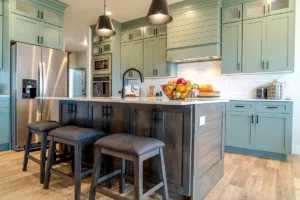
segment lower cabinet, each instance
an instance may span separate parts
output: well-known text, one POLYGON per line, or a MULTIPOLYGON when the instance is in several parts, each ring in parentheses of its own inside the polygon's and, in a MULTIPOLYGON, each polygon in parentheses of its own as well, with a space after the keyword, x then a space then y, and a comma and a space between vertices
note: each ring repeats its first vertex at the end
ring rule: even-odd
MULTIPOLYGON (((3 47, 3 43, 2 38, 0 41, 0 69, 4 68, 3 67, 3 55, 2 53, 3 49, 2 51, 3 47)), ((3 18, 4 17, 0 16, 0 37, 1 39, 3 35, 3 18)), ((0 0, 0 6, 1 5, 1 1, 0 0)), ((0 7, 1 10, 1 6, 0 7)))
POLYGON ((11 139, 10 128, 10 114, 9 101, 9 97, 3 97, 5 98, 0 97, 0 125, 1 129, 0 136, 0 151, 2 151, 9 150, 10 148, 11 139))
POLYGON ((59 105, 60 107, 60 122, 64 124, 74 125, 79 126, 87 127, 89 126, 88 117, 89 112, 88 111, 89 106, 88 102, 67 101, 66 101, 60 101, 59 105))
POLYGON ((250 102, 241 104, 236 101, 227 104, 226 125, 226 146, 273 153, 286 154, 290 154, 292 145, 292 130, 293 116, 292 112, 293 102, 255 102, 257 103, 250 102), (246 106, 251 104, 255 106, 251 107, 246 106))

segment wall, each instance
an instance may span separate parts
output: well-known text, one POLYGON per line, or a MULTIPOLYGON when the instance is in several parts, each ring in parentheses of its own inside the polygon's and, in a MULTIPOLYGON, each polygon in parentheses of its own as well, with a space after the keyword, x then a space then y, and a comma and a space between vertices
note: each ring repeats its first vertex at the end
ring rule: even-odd
POLYGON ((76 60, 77 68, 86 68, 87 64, 87 52, 79 52, 77 53, 76 54, 76 60))

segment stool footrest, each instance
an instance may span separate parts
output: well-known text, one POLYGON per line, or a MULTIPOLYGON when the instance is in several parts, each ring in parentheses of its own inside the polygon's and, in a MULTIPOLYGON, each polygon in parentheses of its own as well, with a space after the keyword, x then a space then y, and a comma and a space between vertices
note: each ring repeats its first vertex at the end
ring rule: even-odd
POLYGON ((50 169, 50 173, 57 175, 63 178, 72 182, 73 183, 75 183, 75 179, 73 177, 66 174, 58 171, 54 169, 50 169))
POLYGON ((121 196, 121 194, 116 194, 112 193, 109 191, 100 187, 99 187, 95 189, 97 190, 96 191, 112 199, 117 200, 133 200, 129 198, 128 198, 124 196, 121 196))
POLYGON ((117 170, 111 173, 99 178, 98 180, 98 184, 108 179, 113 177, 114 176, 119 175, 117 174, 122 174, 120 173, 122 172, 120 168, 119 170, 117 170))
POLYGON ((93 170, 94 169, 88 169, 88 170, 81 172, 81 178, 87 175, 92 174, 93 170))
POLYGON ((38 164, 42 163, 40 161, 40 160, 30 155, 27 155, 27 158, 38 164))
POLYGON ((161 182, 155 186, 145 193, 143 195, 143 200, 145 197, 145 199, 152 194, 156 192, 156 191, 164 186, 163 182, 161 182))

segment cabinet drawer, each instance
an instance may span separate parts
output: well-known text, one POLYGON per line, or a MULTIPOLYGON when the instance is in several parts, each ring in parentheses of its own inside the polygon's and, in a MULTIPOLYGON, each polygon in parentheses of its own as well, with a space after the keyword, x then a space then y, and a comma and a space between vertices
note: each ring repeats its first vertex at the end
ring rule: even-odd
POLYGON ((249 112, 250 111, 254 111, 255 109, 255 104, 254 102, 240 101, 232 101, 227 104, 227 110, 236 111, 245 111, 249 112))
POLYGON ((8 108, 10 104, 9 101, 10 98, 8 97, 0 97, 0 108, 8 108))
POLYGON ((265 113, 292 113, 293 109, 293 103, 289 102, 258 102, 256 105, 256 112, 265 113))

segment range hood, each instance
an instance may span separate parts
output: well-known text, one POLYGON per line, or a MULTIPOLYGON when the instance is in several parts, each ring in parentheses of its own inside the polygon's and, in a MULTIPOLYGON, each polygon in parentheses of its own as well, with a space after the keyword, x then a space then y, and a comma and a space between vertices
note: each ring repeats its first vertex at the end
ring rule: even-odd
POLYGON ((167 47, 167 61, 175 63, 197 62, 202 61, 217 60, 221 60, 221 5, 219 0, 191 0, 189 1, 185 1, 173 4, 170 6, 174 20, 168 24, 167 47))

